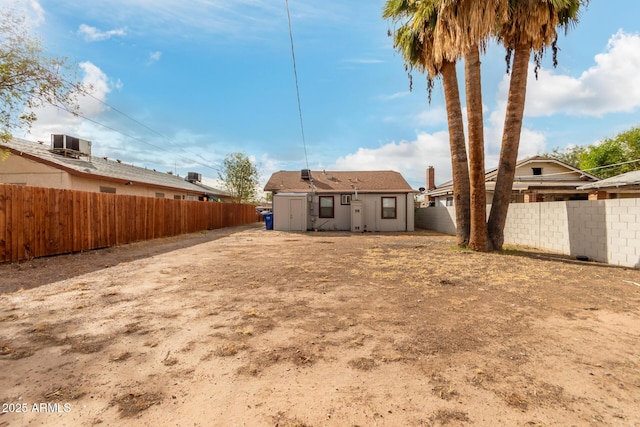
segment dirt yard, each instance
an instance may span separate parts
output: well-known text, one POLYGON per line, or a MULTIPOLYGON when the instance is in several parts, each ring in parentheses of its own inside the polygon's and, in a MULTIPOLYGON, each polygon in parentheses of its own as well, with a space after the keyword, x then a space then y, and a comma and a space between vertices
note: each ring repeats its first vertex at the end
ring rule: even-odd
POLYGON ((481 254, 455 249, 453 237, 421 231, 405 234, 294 233, 268 232, 258 225, 0 266, 0 426, 288 426, 640 426, 640 271, 571 260, 538 251, 510 250, 503 253, 481 254))

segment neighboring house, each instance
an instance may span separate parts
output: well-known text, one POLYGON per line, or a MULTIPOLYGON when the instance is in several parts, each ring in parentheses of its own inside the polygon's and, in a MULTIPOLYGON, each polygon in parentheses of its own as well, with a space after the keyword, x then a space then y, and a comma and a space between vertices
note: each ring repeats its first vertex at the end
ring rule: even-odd
POLYGON ((634 198, 640 197, 640 171, 632 171, 595 182, 584 185, 578 189, 589 192, 589 200, 611 199, 634 198))
POLYGON ((305 169, 301 171, 282 171, 274 173, 263 190, 272 192, 273 218, 274 229, 284 231, 330 230, 341 230, 357 232, 376 231, 414 231, 414 191, 399 172, 389 171, 312 171, 305 169))
MULTIPOLYGON (((512 203, 546 202, 551 201, 588 200, 588 191, 579 188, 587 183, 598 181, 597 177, 555 159, 539 156, 534 156, 517 161, 511 200, 512 203)), ((448 181, 436 187, 434 183, 434 173, 431 167, 427 172, 427 198, 431 205, 440 206, 453 206, 453 181, 448 181)), ((487 205, 492 202, 497 176, 497 167, 486 172, 485 176, 487 205)))
POLYGON ((0 183, 107 193, 187 200, 230 201, 229 193, 201 184, 201 174, 189 173, 186 179, 166 173, 126 164, 120 161, 91 156, 91 142, 64 135, 52 135, 52 143, 48 144, 41 142, 37 143, 15 138, 5 143, 0 143, 0 149, 8 149, 10 155, 0 165, 0 183))

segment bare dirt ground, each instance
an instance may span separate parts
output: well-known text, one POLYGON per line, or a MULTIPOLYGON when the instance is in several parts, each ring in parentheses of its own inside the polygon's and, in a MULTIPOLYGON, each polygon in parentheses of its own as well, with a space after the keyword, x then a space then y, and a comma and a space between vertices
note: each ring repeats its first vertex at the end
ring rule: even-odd
POLYGON ((640 426, 640 271, 575 261, 526 249, 484 254, 457 250, 452 237, 421 231, 395 234, 303 233, 268 232, 258 225, 0 266, 0 426, 116 426, 472 426, 640 426))

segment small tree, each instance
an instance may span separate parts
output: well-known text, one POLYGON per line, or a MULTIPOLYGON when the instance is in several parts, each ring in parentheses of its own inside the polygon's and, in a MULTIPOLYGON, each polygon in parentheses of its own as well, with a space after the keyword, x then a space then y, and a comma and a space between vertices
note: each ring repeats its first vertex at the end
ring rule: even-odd
POLYGON ((640 169, 640 162, 635 161, 640 159, 640 127, 634 127, 611 138, 608 138, 601 142, 587 147, 583 150, 579 157, 579 165, 581 169, 586 170, 599 168, 592 173, 602 178, 606 178, 627 172, 640 169), (602 168, 610 165, 618 165, 608 168, 602 168))
POLYGON ((543 154, 546 157, 550 157, 565 163, 576 168, 580 168, 580 157, 585 150, 586 150, 584 146, 573 145, 565 148, 561 148, 555 147, 551 152, 543 154))
POLYGON ((48 104, 58 106, 75 114, 78 110, 76 96, 78 91, 82 90, 82 85, 75 82, 75 78, 68 79, 66 75, 70 71, 65 59, 52 58, 45 55, 39 40, 31 39, 24 18, 16 16, 10 11, 2 11, 0 17, 0 141, 10 139, 12 130, 20 128, 28 130, 36 119, 33 109, 48 104))
POLYGON ((258 177, 259 177, 257 168, 244 153, 229 153, 224 160, 222 168, 219 173, 219 177, 224 183, 226 189, 230 194, 235 203, 245 203, 254 201, 257 193, 258 177))

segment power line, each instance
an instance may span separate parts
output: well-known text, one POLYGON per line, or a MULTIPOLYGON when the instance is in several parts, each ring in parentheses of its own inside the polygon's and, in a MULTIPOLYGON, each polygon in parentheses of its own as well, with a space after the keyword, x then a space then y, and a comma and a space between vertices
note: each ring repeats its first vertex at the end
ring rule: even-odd
POLYGON ((295 52, 294 47, 294 43, 292 30, 291 19, 289 8, 288 0, 285 0, 288 20, 288 24, 291 46, 293 65, 297 98, 298 107, 302 139, 305 159, 306 168, 309 169, 305 136, 302 111, 301 104, 300 94, 297 71, 295 52))
MULTIPOLYGON (((85 95, 89 96, 107 107, 112 110, 120 114, 135 123, 167 141, 172 144, 175 149, 175 144, 165 135, 159 132, 138 120, 113 106, 106 102, 98 98, 92 94, 84 90, 82 91, 85 95)), ((163 148, 158 147, 152 144, 134 137, 130 136, 116 130, 108 128, 122 134, 125 136, 139 140, 139 141, 154 147, 170 153, 171 152, 163 148)), ((185 160, 188 160, 196 163, 206 167, 209 167, 215 170, 219 171, 219 169, 211 167, 207 165, 186 157, 181 157, 185 160)), ((195 153, 190 153, 180 147, 176 147, 181 151, 188 154, 193 154, 195 153)), ((205 160, 201 155, 197 155, 205 160)), ((104 125, 98 123, 99 125, 104 126, 104 125)))
MULTIPOLYGON (((79 89, 79 91, 85 95, 90 97, 125 117, 156 135, 175 146, 169 138, 129 115, 93 95, 83 88, 82 85, 79 86, 75 83, 69 81, 63 77, 61 77, 62 81, 71 86, 79 89)), ((174 153, 163 147, 157 146, 142 139, 125 133, 114 128, 87 117, 78 112, 71 111, 66 107, 61 105, 57 105, 50 101, 49 104, 59 109, 98 125, 127 137, 135 140, 167 153, 173 154, 174 153)), ((219 169, 185 156, 180 156, 181 159, 198 164, 199 165, 219 172, 219 169)), ((184 153, 193 154, 188 152, 180 147, 177 148, 184 153)))
MULTIPOLYGON (((88 121, 115 132, 128 138, 130 138, 150 146, 154 148, 172 154, 174 153, 165 148, 155 145, 135 136, 125 133, 108 125, 99 122, 95 120, 85 116, 79 113, 71 111, 66 107, 61 105, 50 103, 52 106, 88 121)), ((204 167, 217 171, 219 171, 219 169, 190 158, 180 156, 181 159, 189 161, 197 164, 204 167)))

